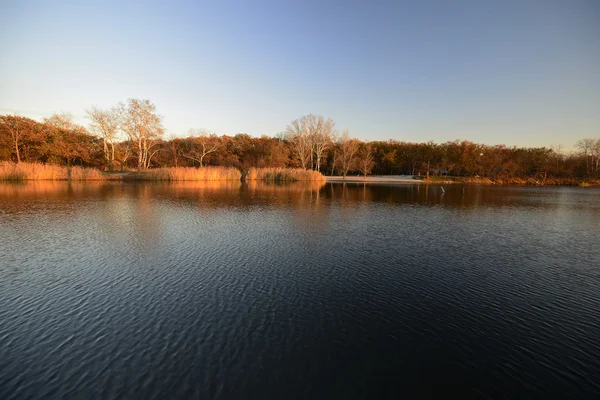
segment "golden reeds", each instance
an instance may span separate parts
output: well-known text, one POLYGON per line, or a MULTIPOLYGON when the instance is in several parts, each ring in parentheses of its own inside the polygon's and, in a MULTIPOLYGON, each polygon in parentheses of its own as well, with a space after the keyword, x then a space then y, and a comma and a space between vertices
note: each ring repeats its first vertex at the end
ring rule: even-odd
POLYGON ((283 168, 250 168, 245 180, 258 180, 282 182, 289 181, 324 181, 327 179, 318 171, 299 169, 283 168))
POLYGON ((140 173, 124 177, 128 179, 150 181, 208 181, 241 180, 241 173, 238 169, 230 167, 211 167, 193 168, 184 167, 172 168, 161 168, 144 171, 140 173))
POLYGON ((7 181, 40 180, 75 180, 79 181, 94 180, 106 180, 106 176, 97 170, 92 168, 74 167, 68 167, 49 164, 33 163, 20 163, 16 164, 11 162, 0 162, 0 180, 7 181))
MULTIPOLYGON (((199 168, 180 167, 176 168, 162 168, 152 169, 136 173, 106 174, 96 169, 90 168, 61 166, 49 164, 0 162, 0 181, 49 180, 70 180, 75 181, 108 180, 164 181, 239 181, 242 177, 240 170, 232 167, 217 167, 211 166, 199 168)), ((325 182, 325 178, 320 172, 301 169, 273 168, 250 168, 245 179, 251 181, 266 181, 277 182, 306 181, 325 182)))

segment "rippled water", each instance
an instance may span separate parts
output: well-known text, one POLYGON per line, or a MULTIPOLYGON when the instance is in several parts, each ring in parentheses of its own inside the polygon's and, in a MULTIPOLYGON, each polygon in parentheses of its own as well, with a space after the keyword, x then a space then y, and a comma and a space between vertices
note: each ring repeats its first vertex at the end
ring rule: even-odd
POLYGON ((439 186, 300 185, 182 184, 95 184, 33 183, 0 187, 0 399, 49 398, 376 398, 402 396, 410 383, 425 396, 433 383, 460 384, 459 389, 484 398, 591 398, 600 396, 600 189, 588 188, 549 188, 446 186, 444 194, 439 186))

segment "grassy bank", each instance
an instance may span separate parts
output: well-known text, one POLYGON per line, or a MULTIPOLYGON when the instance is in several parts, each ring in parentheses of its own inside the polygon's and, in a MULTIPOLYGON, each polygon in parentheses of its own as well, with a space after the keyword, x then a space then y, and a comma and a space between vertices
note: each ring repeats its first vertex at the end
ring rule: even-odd
POLYGON ((13 181, 36 180, 69 180, 80 181, 103 180, 108 180, 107 176, 97 169, 78 167, 79 166, 69 167, 48 164, 34 163, 21 163, 17 164, 10 162, 0 162, 0 181, 13 181))
POLYGON ((325 181, 326 179, 321 173, 313 170, 277 168, 250 168, 246 177, 247 181, 258 180, 278 182, 299 181, 325 181))
POLYGON ((453 184, 454 183, 493 185, 519 185, 548 186, 580 186, 585 187, 596 186, 600 186, 600 180, 590 179, 591 180, 586 180, 570 178, 547 178, 543 179, 539 178, 504 178, 506 179, 499 178, 493 179, 481 177, 459 177, 437 176, 431 176, 427 178, 423 177, 420 180, 425 183, 453 184))

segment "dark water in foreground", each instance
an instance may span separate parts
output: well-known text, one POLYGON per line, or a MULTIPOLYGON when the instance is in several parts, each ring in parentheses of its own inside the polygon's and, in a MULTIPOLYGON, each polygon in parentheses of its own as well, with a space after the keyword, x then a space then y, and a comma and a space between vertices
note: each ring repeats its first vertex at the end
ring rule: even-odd
POLYGON ((467 187, 447 186, 443 196, 439 186, 290 185, 106 184, 35 183, 17 186, 0 184, 0 399, 51 398, 374 398, 401 397, 413 385, 411 393, 426 397, 431 384, 448 383, 481 398, 592 398, 600 396, 600 189, 584 188, 467 187))

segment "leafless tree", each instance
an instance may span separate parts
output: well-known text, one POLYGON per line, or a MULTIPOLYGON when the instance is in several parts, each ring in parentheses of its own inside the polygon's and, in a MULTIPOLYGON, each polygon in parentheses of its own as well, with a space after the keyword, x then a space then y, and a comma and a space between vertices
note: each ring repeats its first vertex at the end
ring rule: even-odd
POLYGON ((589 175, 595 164, 594 161, 594 155, 595 140, 590 138, 585 138, 580 140, 576 144, 576 146, 584 157, 586 162, 586 171, 588 175, 589 175), (591 165, 590 162, 590 155, 591 157, 591 165))
POLYGON ((130 98, 126 104, 120 103, 118 107, 121 120, 121 128, 128 136, 131 141, 137 145, 138 170, 148 169, 152 157, 158 150, 151 152, 151 148, 155 145, 155 140, 161 137, 164 132, 161 116, 156 114, 156 106, 148 100, 130 98))
POLYGON ((597 138, 595 142, 592 150, 596 160, 594 169, 596 173, 597 174, 600 170, 600 138, 597 138))
POLYGON ((114 108, 105 110, 92 105, 91 109, 85 109, 87 117, 90 121, 90 130, 103 139, 103 146, 105 159, 109 170, 112 170, 115 158, 115 143, 118 133, 120 120, 118 110, 114 108))
POLYGON ((220 144, 216 135, 210 133, 206 130, 190 129, 189 133, 192 138, 192 146, 183 157, 199 162, 201 168, 203 166, 204 158, 209 154, 217 151, 220 144))
POLYGON ((364 179, 366 180, 366 175, 371 172, 375 164, 373 156, 372 149, 370 145, 365 145, 359 152, 357 164, 359 169, 363 174, 364 179))
POLYGON ((344 178, 351 169, 355 168, 356 162, 356 158, 359 148, 359 144, 358 140, 350 138, 349 134, 347 130, 343 131, 338 140, 337 162, 340 169, 344 178))
POLYGON ((286 134, 287 138, 291 144, 296 157, 298 158, 303 169, 308 169, 311 160, 312 150, 312 145, 306 116, 304 116, 291 122, 286 129, 286 134))
POLYGON ((329 119, 325 120, 322 116, 316 116, 311 114, 306 117, 308 126, 309 136, 312 145, 311 163, 317 171, 320 171, 320 167, 326 151, 331 147, 335 134, 335 124, 333 120, 329 119), (313 153, 314 155, 314 161, 312 158, 313 153))
POLYGON ((304 169, 313 168, 319 171, 327 150, 331 147, 333 139, 335 135, 335 123, 330 119, 325 120, 323 116, 317 116, 310 114, 294 120, 288 125, 286 131, 286 136, 291 144, 295 154, 304 169))
POLYGON ((59 129, 66 130, 72 130, 75 124, 73 122, 73 117, 71 113, 67 112, 61 113, 54 113, 49 117, 44 119, 45 124, 59 129))

